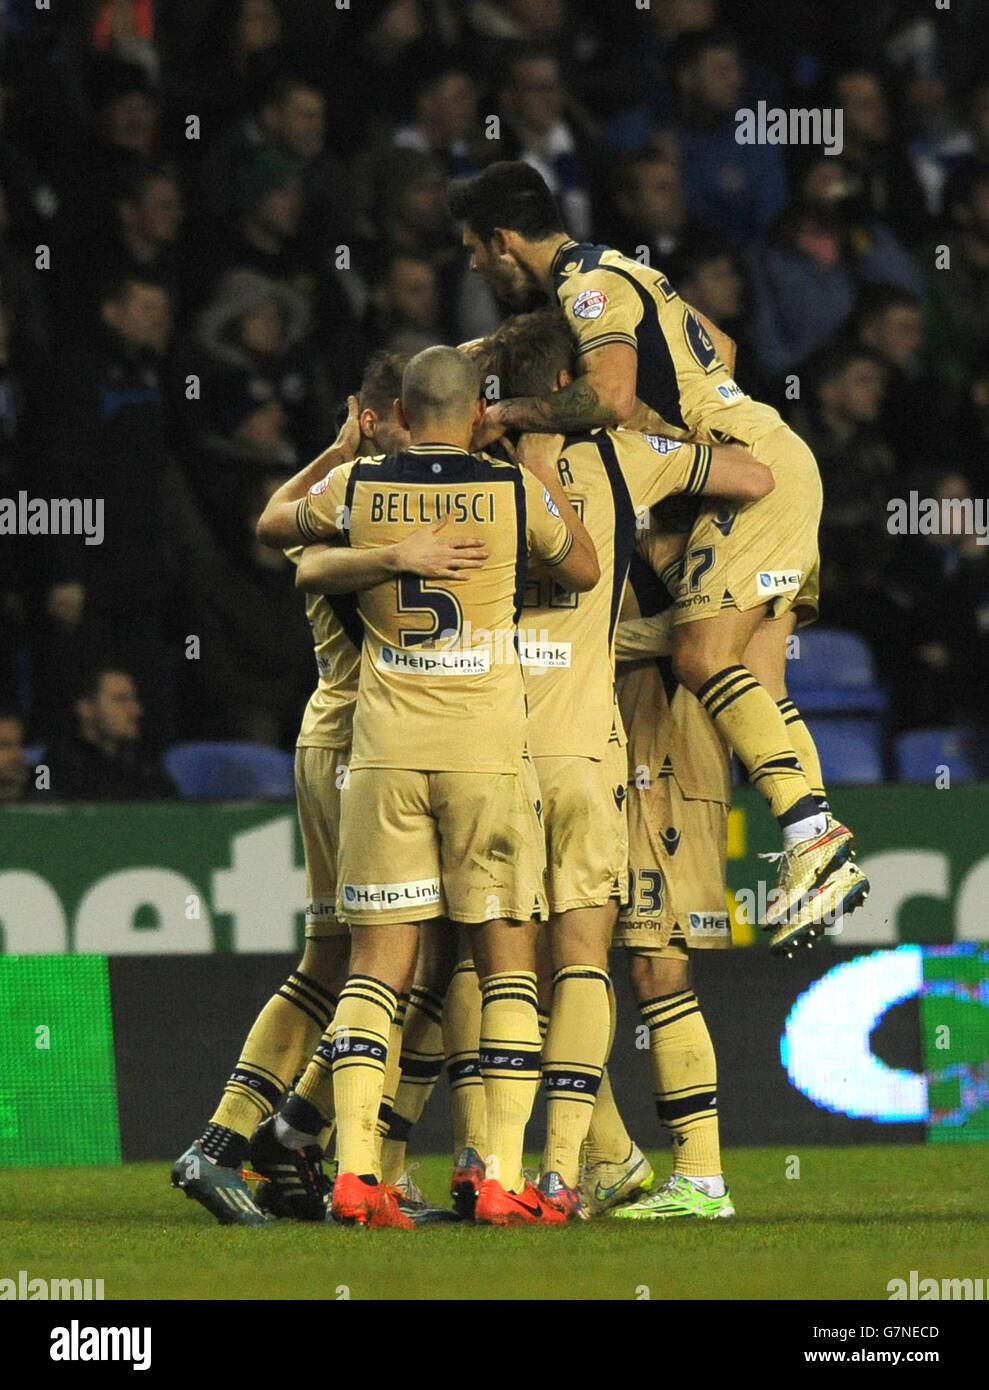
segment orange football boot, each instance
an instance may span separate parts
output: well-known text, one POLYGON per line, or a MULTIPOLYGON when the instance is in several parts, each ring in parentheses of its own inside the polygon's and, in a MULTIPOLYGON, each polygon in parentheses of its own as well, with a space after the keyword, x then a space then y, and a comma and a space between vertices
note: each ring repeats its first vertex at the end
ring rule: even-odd
POLYGON ((403 1229, 414 1229, 414 1222, 399 1210, 394 1188, 388 1185, 367 1183, 354 1173, 338 1174, 334 1184, 332 1199, 332 1213, 334 1220, 343 1224, 353 1224, 376 1228, 387 1227, 397 1227, 403 1229))
POLYGON ((480 1186, 474 1217, 476 1223, 503 1226, 530 1224, 566 1224, 567 1214, 553 1205, 534 1183, 526 1179, 522 1193, 515 1193, 507 1190, 496 1179, 486 1179, 480 1186))

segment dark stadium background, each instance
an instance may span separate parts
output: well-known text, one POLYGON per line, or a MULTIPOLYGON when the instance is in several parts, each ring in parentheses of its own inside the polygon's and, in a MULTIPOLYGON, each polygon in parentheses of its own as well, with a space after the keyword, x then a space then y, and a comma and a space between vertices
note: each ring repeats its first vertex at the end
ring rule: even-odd
MULTIPOLYGON (((461 341, 493 328, 501 314, 467 264, 444 205, 444 183, 498 158, 534 157, 555 187, 573 234, 648 254, 689 300, 737 339, 739 384, 779 407, 815 450, 825 482, 821 625, 792 666, 832 783, 854 782, 878 833, 910 859, 911 891, 935 925, 900 930, 880 913, 856 945, 971 938, 986 800, 976 784, 962 814, 949 788, 985 775, 989 726, 989 549, 974 536, 891 535, 887 503, 903 497, 987 499, 989 476, 989 33, 982 0, 816 3, 812 0, 650 0, 355 0, 343 9, 326 0, 87 0, 39 11, 31 0, 8 0, 0 9, 0 496, 105 498, 105 541, 0 534, 0 921, 7 951, 65 950, 85 888, 84 861, 107 850, 102 809, 73 809, 69 831, 43 819, 53 801, 113 801, 121 786, 77 758, 74 700, 94 667, 127 672, 141 705, 139 744, 128 744, 127 795, 174 800, 161 854, 193 839, 194 810, 162 773, 209 796, 288 794, 290 758, 252 756, 248 769, 182 780, 166 751, 186 742, 245 742, 289 754, 315 675, 307 626, 288 565, 253 541, 253 522, 271 489, 331 440, 344 401, 373 351, 461 341), (843 108, 843 153, 734 142, 733 112, 758 105, 843 108), (886 814, 886 781, 917 784, 886 814), (936 857, 945 872, 926 889, 921 878, 936 857)), ((280 956, 132 957, 134 933, 157 927, 152 914, 104 929, 111 974, 124 1157, 169 1152, 201 1126, 255 1007, 285 970, 280 956), (197 1041, 179 1060, 154 1047, 154 1025, 181 1001, 197 1041), (210 1014, 207 984, 229 1007, 210 1014)), ((760 952, 699 968, 726 1068, 722 1102, 728 1142, 846 1141, 872 1123, 826 1116, 788 1086, 777 1059, 785 1011, 822 966, 768 975, 760 952), (764 1067, 772 1070, 772 1113, 755 1113, 764 1067)), ((903 1004, 875 1045, 892 1067, 921 1067, 916 1011, 903 1004)), ((649 1103, 628 1027, 621 1064, 645 1122, 649 1103)), ((149 862, 113 821, 120 868, 149 862)), ((442 1109, 422 1137, 442 1148, 442 1109)), ((887 870, 894 892, 906 860, 887 870)))

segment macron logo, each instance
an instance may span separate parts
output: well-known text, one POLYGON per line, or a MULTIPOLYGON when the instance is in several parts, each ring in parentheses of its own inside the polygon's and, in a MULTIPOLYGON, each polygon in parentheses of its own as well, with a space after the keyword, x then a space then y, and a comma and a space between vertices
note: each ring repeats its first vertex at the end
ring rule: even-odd
POLYGON ((56 1327, 52 1330, 50 1356, 53 1361, 131 1361, 133 1370, 147 1370, 151 1363, 151 1328, 81 1326, 77 1320, 72 1320, 68 1327, 56 1327))

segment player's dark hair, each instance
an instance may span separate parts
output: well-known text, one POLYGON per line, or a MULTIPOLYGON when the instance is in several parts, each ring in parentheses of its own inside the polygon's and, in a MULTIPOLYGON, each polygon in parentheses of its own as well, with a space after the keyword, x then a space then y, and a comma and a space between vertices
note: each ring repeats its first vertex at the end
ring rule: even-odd
POLYGON ((542 176, 530 165, 522 161, 498 161, 475 176, 452 183, 448 191, 448 205, 452 215, 463 222, 485 242, 490 240, 496 227, 514 231, 530 240, 538 240, 566 231, 555 199, 542 176))
POLYGON ((25 718, 19 709, 13 703, 0 703, 0 723, 7 722, 18 722, 21 726, 23 731, 25 723, 25 718))
POLYGON ((500 393, 503 398, 522 396, 544 396, 556 389, 559 371, 564 370, 574 373, 575 342, 564 312, 557 308, 545 308, 529 313, 518 315, 506 322, 493 337, 493 348, 489 369, 498 379, 500 393))
POLYGON ((368 360, 358 392, 358 401, 361 409, 370 409, 380 416, 389 412, 393 402, 401 396, 403 373, 409 361, 409 354, 395 351, 379 350, 368 360))
POLYGON ((401 397, 403 410, 411 430, 415 431, 428 422, 457 417, 474 408, 480 394, 480 376, 477 366, 471 358, 451 347, 438 345, 423 350, 410 359, 403 374, 401 397))

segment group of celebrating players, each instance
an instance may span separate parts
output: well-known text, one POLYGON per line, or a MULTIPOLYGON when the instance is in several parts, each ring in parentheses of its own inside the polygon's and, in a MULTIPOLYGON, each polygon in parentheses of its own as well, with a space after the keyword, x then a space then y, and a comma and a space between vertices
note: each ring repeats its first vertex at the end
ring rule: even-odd
POLYGON ((372 360, 337 441, 273 494, 257 526, 263 542, 291 549, 313 630, 319 677, 298 737, 296 783, 308 881, 305 955, 256 1020, 210 1124, 173 1167, 172 1181, 224 1223, 260 1224, 279 1216, 398 1227, 457 1217, 494 1225, 559 1224, 596 1215, 637 1220, 731 1217, 735 1211, 721 1171, 714 1048, 688 974, 689 951, 731 946, 725 874, 731 752, 769 802, 783 833, 778 879, 764 923, 775 951, 790 954, 865 900, 869 884, 854 860, 854 837, 830 813, 814 743, 784 684, 787 642, 797 626, 816 617, 821 484, 813 455, 773 409, 750 399, 731 378, 734 344, 681 300, 663 274, 614 250, 570 239, 543 178, 526 163, 502 162, 449 190, 474 268, 517 313, 486 340, 372 360), (648 1044, 658 1116, 672 1138, 673 1172, 661 1186, 618 1114, 606 1071, 616 1024, 608 951, 624 947, 648 1044), (445 1063, 454 1122, 453 1209, 431 1208, 405 1170, 406 1142, 445 1063), (538 1182, 522 1174, 525 1132, 542 1079, 548 1132, 538 1182), (328 1182, 321 1161, 335 1129, 337 1176, 328 1182))

